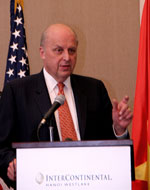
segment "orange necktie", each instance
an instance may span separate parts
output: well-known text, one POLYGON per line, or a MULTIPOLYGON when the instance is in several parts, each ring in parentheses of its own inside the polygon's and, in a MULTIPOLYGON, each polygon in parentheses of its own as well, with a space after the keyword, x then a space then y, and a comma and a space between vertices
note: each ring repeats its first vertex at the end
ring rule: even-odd
MULTIPOLYGON (((60 123, 60 127, 61 131, 62 141, 71 140, 75 141, 77 140, 77 136, 75 130, 73 122, 70 111, 68 105, 67 101, 65 100, 64 104, 60 106, 58 110, 60 123)), ((61 94, 65 95, 64 94, 64 90, 63 92, 64 84, 62 83, 58 83, 59 92, 58 95, 61 94)))

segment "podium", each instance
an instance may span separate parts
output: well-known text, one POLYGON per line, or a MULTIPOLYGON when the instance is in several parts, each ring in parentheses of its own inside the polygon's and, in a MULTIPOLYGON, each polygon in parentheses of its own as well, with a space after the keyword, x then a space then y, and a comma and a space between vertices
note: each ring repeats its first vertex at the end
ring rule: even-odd
POLYGON ((44 142, 22 143, 13 143, 12 147, 16 149, 17 167, 17 190, 75 190, 101 190, 131 190, 131 182, 134 175, 134 171, 132 165, 133 160, 132 153, 132 140, 105 140, 101 141, 77 141, 55 142, 44 142))

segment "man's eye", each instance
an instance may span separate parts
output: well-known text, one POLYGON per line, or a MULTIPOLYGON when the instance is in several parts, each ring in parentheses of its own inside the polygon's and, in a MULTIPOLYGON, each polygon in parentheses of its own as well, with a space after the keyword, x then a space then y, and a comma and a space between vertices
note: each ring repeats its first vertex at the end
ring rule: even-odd
POLYGON ((69 54, 73 54, 77 51, 75 50, 77 49, 71 48, 67 51, 69 51, 69 54))
POLYGON ((62 49, 57 49, 58 52, 62 52, 64 50, 62 49))
POLYGON ((63 52, 63 49, 61 48, 58 48, 54 49, 54 53, 55 52, 59 54, 63 52))

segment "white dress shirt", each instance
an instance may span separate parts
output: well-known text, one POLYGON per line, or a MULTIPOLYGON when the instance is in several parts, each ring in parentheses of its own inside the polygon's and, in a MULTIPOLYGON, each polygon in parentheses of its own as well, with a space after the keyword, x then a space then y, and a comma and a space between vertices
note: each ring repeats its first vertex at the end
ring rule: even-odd
MULTIPOLYGON (((71 85, 70 78, 69 76, 65 82, 64 80, 64 91, 65 97, 68 103, 69 108, 71 113, 77 136, 78 140, 80 140, 80 135, 78 121, 77 115, 75 102, 72 88, 71 85)), ((53 105, 53 103, 55 99, 58 94, 58 88, 57 83, 58 83, 44 68, 43 71, 45 80, 51 102, 53 105)), ((62 139, 60 127, 58 111, 56 110, 54 114, 55 114, 55 117, 58 129, 59 136, 61 141, 62 141, 62 139)))

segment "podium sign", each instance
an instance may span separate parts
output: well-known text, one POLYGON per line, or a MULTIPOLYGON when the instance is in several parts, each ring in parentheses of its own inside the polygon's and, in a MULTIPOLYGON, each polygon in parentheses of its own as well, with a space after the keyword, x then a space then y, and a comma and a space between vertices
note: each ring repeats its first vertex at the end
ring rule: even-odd
MULTIPOLYGON (((116 145, 116 141, 88 141, 86 142, 48 143, 46 147, 45 144, 40 145, 35 143, 32 144, 32 148, 26 144, 26 148, 22 147, 21 146, 17 148, 17 190, 57 190, 111 190, 131 190, 131 148, 128 143, 126 143, 122 146, 123 145, 116 145)), ((123 141, 128 142, 130 141, 123 141)))

